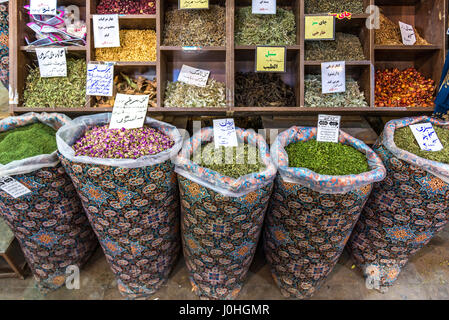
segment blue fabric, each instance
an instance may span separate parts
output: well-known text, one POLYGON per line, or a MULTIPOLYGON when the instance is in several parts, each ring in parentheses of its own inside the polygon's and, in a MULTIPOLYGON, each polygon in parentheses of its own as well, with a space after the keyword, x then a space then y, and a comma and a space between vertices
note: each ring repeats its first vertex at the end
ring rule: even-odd
POLYGON ((446 76, 448 76, 449 66, 449 52, 446 58, 438 89, 439 89, 437 96, 435 100, 435 108, 434 113, 437 114, 444 114, 448 113, 449 109, 449 79, 446 79, 446 76))

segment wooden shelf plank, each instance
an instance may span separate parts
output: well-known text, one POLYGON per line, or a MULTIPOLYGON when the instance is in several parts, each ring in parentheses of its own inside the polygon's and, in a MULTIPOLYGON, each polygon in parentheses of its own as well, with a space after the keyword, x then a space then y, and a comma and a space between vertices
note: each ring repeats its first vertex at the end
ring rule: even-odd
MULTIPOLYGON (((128 19, 132 20, 133 19, 137 20, 148 19, 153 19, 155 20, 157 16, 156 14, 120 14, 118 15, 119 19, 128 19)), ((88 15, 88 19, 92 19, 92 16, 97 14, 95 13, 93 13, 88 15)))
POLYGON ((436 45, 415 45, 411 46, 403 45, 375 45, 374 48, 376 50, 383 50, 388 51, 386 50, 397 51, 431 51, 440 50, 441 48, 440 46, 436 45))
MULTIPOLYGON (((361 66, 370 65, 371 63, 371 61, 367 60, 361 60, 359 61, 345 61, 345 65, 348 66, 361 66)), ((327 61, 309 61, 305 60, 304 63, 305 66, 309 65, 310 66, 319 66, 324 62, 329 62, 327 61)))
MULTIPOLYGON (((235 48, 235 50, 255 50, 257 46, 255 45, 236 45, 235 48)), ((289 45, 291 46, 286 46, 287 50, 296 50, 296 51, 300 50, 301 46, 299 45, 289 45)))
MULTIPOLYGON (((156 62, 154 61, 140 62, 136 61, 138 62, 131 61, 133 62, 125 61, 112 61, 113 64, 117 66, 156 66, 156 62)), ((91 61, 88 63, 105 63, 110 61, 91 61)))
POLYGON ((224 46, 207 46, 203 47, 199 46, 160 46, 160 50, 163 51, 226 51, 226 47, 224 46))
POLYGON ((58 46, 47 46, 43 47, 29 46, 21 46, 20 49, 22 51, 35 51, 36 48, 65 48, 69 51, 83 51, 83 52, 87 50, 87 47, 85 46, 64 46, 66 47, 58 46))

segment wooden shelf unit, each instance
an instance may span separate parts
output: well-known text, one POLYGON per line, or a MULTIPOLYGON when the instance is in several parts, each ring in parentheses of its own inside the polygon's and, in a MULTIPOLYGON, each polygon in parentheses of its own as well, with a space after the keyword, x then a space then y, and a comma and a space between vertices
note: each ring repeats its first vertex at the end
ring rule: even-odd
MULTIPOLYGON (((287 72, 282 75, 283 80, 293 87, 296 95, 296 107, 236 107, 234 98, 235 74, 240 71, 249 72, 254 70, 256 45, 234 45, 235 8, 251 5, 251 0, 210 0, 210 4, 220 4, 226 6, 226 45, 219 47, 201 47, 163 46, 165 8, 177 6, 177 0, 156 0, 156 15, 119 15, 120 28, 152 29, 156 31, 157 39, 157 60, 153 62, 115 62, 115 73, 138 74, 157 78, 157 108, 149 108, 149 114, 196 115, 276 115, 280 114, 291 115, 311 114, 323 112, 328 113, 369 115, 409 115, 433 112, 432 108, 374 108, 374 80, 375 70, 394 67, 401 68, 413 67, 438 83, 444 62, 446 50, 446 31, 448 25, 446 21, 447 0, 363 0, 364 6, 377 5, 386 16, 396 22, 401 21, 414 25, 425 39, 430 42, 431 46, 394 46, 374 45, 374 30, 367 29, 365 21, 370 17, 370 13, 354 14, 351 19, 336 20, 336 31, 348 32, 356 35, 360 38, 365 56, 363 61, 346 61, 347 73, 353 75, 358 82, 370 107, 365 108, 348 107, 340 108, 310 108, 304 106, 304 76, 319 73, 321 61, 305 61, 304 18, 304 0, 277 0, 278 7, 290 7, 296 16, 297 40, 295 45, 287 46, 287 72), (167 80, 174 81, 183 63, 211 71, 211 77, 226 84, 227 108, 185 108, 180 106, 175 108, 164 107, 163 101, 167 80)), ((24 35, 34 40, 34 35, 25 24, 30 22, 23 7, 30 0, 9 0, 10 18, 10 82, 12 98, 10 102, 10 114, 17 114, 31 111, 42 112, 61 112, 74 115, 110 111, 111 108, 95 107, 95 97, 86 97, 86 106, 78 108, 22 108, 25 81, 28 71, 27 65, 37 63, 34 48, 26 45, 24 35)), ((100 0, 58 0, 58 5, 78 5, 81 10, 81 19, 85 20, 88 26, 87 46, 67 46, 67 55, 85 58, 87 62, 95 62, 92 25, 92 15, 96 14, 96 6, 100 0)))

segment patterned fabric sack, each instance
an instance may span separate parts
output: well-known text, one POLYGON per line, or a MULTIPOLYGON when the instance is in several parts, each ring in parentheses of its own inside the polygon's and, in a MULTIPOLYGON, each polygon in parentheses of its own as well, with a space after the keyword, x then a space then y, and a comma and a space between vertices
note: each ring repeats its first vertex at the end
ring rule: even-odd
POLYGON ((285 297, 308 298, 317 290, 336 264, 341 254, 364 205, 371 191, 373 182, 382 180, 385 176, 385 169, 379 157, 367 146, 362 142, 341 131, 338 142, 352 146, 366 155, 371 171, 356 175, 336 176, 320 175, 306 168, 288 167, 288 156, 284 148, 291 143, 310 140, 316 136, 316 128, 292 127, 278 135, 271 149, 272 160, 278 165, 278 171, 264 229, 264 246, 267 260, 270 264, 273 278, 285 297))
MULTIPOLYGON (((15 199, 4 191, 0 191, 0 213, 13 231, 21 246, 27 262, 31 269, 40 290, 44 292, 61 287, 65 283, 67 267, 73 265, 80 267, 86 262, 98 244, 97 240, 91 228, 72 183, 58 159, 57 151, 51 154, 41 155, 13 162, 0 167, 0 176, 11 176, 33 192, 15 199)), ((0 132, 38 122, 42 122, 56 129, 71 121, 66 115, 53 113, 28 113, 17 117, 10 117, 0 121, 0 132)))
POLYGON ((173 147, 158 154, 146 156, 136 159, 105 159, 82 156, 75 156, 71 147, 91 126, 109 124, 111 113, 78 117, 70 124, 60 129, 57 134, 57 141, 62 163, 72 180, 79 195, 90 222, 99 240, 109 264, 117 279, 119 291, 126 297, 131 299, 150 296, 165 283, 176 261, 180 246, 179 235, 179 198, 176 177, 171 159, 178 153, 182 145, 182 138, 175 126, 146 117, 145 123, 151 127, 158 129, 170 137, 175 143, 173 147))
POLYGON ((194 292, 202 299, 235 299, 241 289, 250 265, 253 259, 271 192, 276 169, 270 159, 268 147, 263 137, 250 130, 236 129, 238 141, 258 146, 261 158, 266 167, 264 171, 249 174, 236 179, 222 175, 215 171, 200 166, 190 160, 191 156, 200 150, 202 142, 208 142, 213 141, 213 128, 204 128, 186 141, 177 159, 176 169, 180 186, 181 202, 181 222, 184 257, 190 273, 190 279, 194 292))
POLYGON ((361 268, 371 286, 381 291, 385 291, 397 278, 401 269, 407 262, 410 257, 429 242, 435 234, 445 226, 448 218, 447 214, 449 206, 449 165, 425 159, 398 148, 394 142, 395 129, 422 122, 430 122, 435 126, 449 126, 449 122, 443 122, 427 117, 416 117, 393 120, 387 123, 381 137, 373 148, 382 159, 387 169, 387 177, 383 182, 374 184, 374 190, 355 228, 348 245, 357 266, 361 268))

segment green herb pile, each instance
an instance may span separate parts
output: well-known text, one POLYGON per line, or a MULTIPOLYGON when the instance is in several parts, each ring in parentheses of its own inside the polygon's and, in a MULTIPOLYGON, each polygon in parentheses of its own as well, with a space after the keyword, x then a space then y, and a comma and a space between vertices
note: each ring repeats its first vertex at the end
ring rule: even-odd
POLYGON ((336 31, 335 40, 331 41, 327 40, 319 41, 305 41, 305 60, 313 60, 336 61, 342 60, 349 61, 365 60, 365 57, 360 39, 355 35, 336 31))
POLYGON ((435 161, 444 163, 449 164, 449 130, 435 125, 433 127, 440 141, 443 146, 443 149, 439 151, 425 151, 421 149, 414 136, 410 128, 406 127, 400 128, 395 131, 394 140, 397 147, 403 150, 407 151, 416 155, 423 158, 435 161))
POLYGON ((201 87, 184 83, 179 81, 174 82, 168 81, 165 93, 164 106, 165 107, 226 107, 226 87, 225 83, 219 82, 213 79, 209 79, 205 87, 201 87))
POLYGON ((39 66, 31 69, 26 80, 24 95, 24 102, 23 107, 36 108, 56 107, 61 108, 80 108, 85 106, 86 102, 86 81, 87 69, 86 60, 69 58, 67 61, 67 77, 40 78, 39 66))
POLYGON ((237 9, 235 20, 235 45, 292 45, 296 44, 296 28, 295 17, 292 11, 277 7, 276 15, 252 14, 252 7, 245 7, 237 9))
POLYGON ((288 155, 289 163, 289 167, 300 167, 309 169, 319 174, 326 175, 333 175, 337 176, 342 175, 359 174, 370 170, 365 154, 362 153, 351 146, 339 143, 325 142, 319 142, 314 139, 303 142, 290 143, 285 149, 288 155))
POLYGON ((305 0, 305 14, 324 13, 341 13, 347 11, 353 14, 359 14, 364 12, 363 0, 305 0))
POLYGON ((0 164, 5 165, 15 160, 19 160, 43 154, 49 154, 57 150, 57 146, 55 136, 56 131, 51 127, 41 123, 37 123, 28 125, 3 132, 0 133, 0 164))
POLYGON ((260 157, 257 147, 246 144, 241 144, 237 147, 221 147, 215 150, 215 144, 213 142, 202 146, 201 155, 201 162, 198 161, 199 165, 211 169, 220 173, 223 175, 231 177, 236 179, 244 175, 265 170, 265 166, 260 157))

